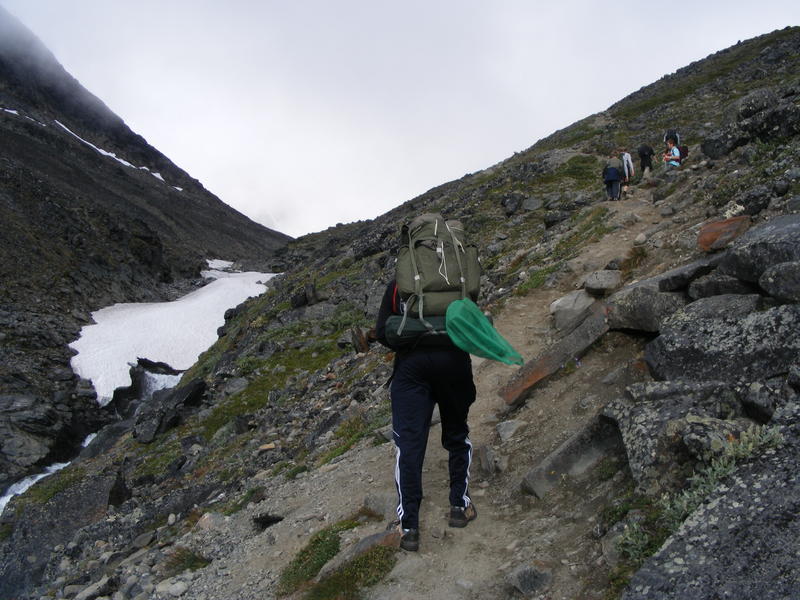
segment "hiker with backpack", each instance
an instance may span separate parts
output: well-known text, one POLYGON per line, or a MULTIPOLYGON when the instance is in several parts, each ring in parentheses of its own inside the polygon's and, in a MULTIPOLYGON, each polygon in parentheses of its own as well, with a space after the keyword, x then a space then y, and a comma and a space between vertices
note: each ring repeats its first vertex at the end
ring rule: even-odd
POLYGON ((666 142, 667 148, 663 156, 663 160, 665 163, 665 170, 671 170, 680 167, 682 158, 680 149, 678 147, 677 142, 677 138, 673 137, 669 137, 666 142))
POLYGON ((638 147, 637 152, 640 159, 640 165, 643 178, 647 178, 652 168, 652 159, 655 153, 652 147, 647 144, 643 144, 638 147))
POLYGON ((606 188, 606 192, 609 200, 619 200, 620 196, 621 182, 624 177, 624 168, 621 160, 616 155, 616 153, 611 153, 602 171, 602 177, 606 188))
POLYGON ((386 288, 376 322, 376 339, 396 353, 390 387, 393 437, 396 448, 395 481, 398 494, 397 520, 389 526, 399 528, 401 549, 416 551, 419 547, 419 510, 423 495, 422 470, 434 405, 438 404, 442 427, 441 442, 449 454, 450 506, 449 527, 464 527, 478 515, 469 495, 469 471, 472 460, 472 447, 467 420, 470 407, 476 398, 470 355, 456 346, 444 330, 445 311, 451 302, 460 298, 477 298, 480 281, 480 269, 476 249, 463 243, 463 231, 458 221, 446 221, 439 215, 421 215, 402 228, 395 279, 386 288))
POLYGON ((476 397, 470 354, 518 365, 522 364, 522 358, 495 329, 475 303, 480 289, 481 268, 475 246, 467 244, 462 224, 435 213, 420 215, 402 227, 394 279, 386 288, 376 321, 375 338, 395 352, 394 370, 390 382, 393 438, 396 448, 395 481, 398 494, 397 520, 388 527, 399 530, 401 549, 416 551, 419 547, 419 509, 423 497, 422 470, 434 405, 439 405, 442 444, 449 454, 450 509, 448 525, 461 529, 478 516, 469 494, 469 471, 472 460, 472 448, 467 421, 469 410, 476 397))
POLYGON ((624 149, 620 149, 620 158, 623 165, 624 175, 624 185, 622 189, 622 193, 627 193, 630 181, 635 175, 635 171, 631 155, 624 149))

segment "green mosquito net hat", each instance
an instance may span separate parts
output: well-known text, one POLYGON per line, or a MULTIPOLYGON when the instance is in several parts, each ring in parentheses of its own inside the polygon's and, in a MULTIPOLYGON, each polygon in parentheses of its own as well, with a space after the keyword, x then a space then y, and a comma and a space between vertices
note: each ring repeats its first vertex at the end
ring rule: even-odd
POLYGON ((509 364, 522 365, 524 361, 521 356, 501 334, 496 330, 488 319, 474 302, 469 299, 461 299, 450 303, 446 312, 446 330, 453 343, 461 349, 471 354, 509 364))

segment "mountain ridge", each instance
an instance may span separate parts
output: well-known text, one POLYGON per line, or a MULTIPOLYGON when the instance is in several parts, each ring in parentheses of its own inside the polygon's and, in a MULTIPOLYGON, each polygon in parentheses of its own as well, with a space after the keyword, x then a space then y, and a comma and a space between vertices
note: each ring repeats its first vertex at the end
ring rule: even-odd
POLYGON ((90 320, 90 312, 118 302, 168 299, 197 285, 206 259, 249 260, 253 266, 274 264, 275 253, 292 238, 259 225, 222 202, 132 130, 100 100, 63 69, 51 52, 20 22, 0 6, 0 207, 2 264, 0 268, 0 326, 3 351, 0 357, 0 395, 3 401, 0 431, 26 431, 20 448, 0 450, 0 488, 54 460, 62 460, 78 449, 79 438, 110 418, 93 404, 91 384, 71 376, 69 344, 90 320))

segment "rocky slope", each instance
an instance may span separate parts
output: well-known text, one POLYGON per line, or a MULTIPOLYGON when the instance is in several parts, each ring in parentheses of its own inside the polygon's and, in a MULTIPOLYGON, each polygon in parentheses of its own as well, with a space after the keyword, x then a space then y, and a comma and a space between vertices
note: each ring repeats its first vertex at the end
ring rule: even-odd
POLYGON ((219 340, 184 377, 178 389, 157 394, 122 422, 109 426, 75 463, 12 501, 3 517, 0 571, 4 598, 189 598, 354 597, 383 598, 794 598, 800 594, 796 548, 800 537, 798 469, 800 353, 800 29, 786 28, 712 55, 555 134, 498 165, 431 190, 373 221, 344 225, 290 242, 277 258, 297 267, 274 279, 270 292, 229 312, 219 340), (478 398, 470 417, 475 454, 472 491, 480 516, 463 531, 446 528, 446 462, 434 424, 427 462, 420 554, 399 553, 382 528, 392 511, 392 447, 387 441, 390 358, 367 333, 392 266, 400 223, 414 213, 436 210, 460 219, 484 253, 484 307, 494 314, 497 327, 529 361, 520 369, 476 359, 478 398), (679 171, 638 180, 621 202, 606 202, 598 180, 603 157, 615 146, 658 145, 664 128, 677 126, 692 152, 679 171))
POLYGON ((117 302, 163 299, 199 276, 207 258, 248 259, 265 264, 290 238, 261 226, 228 207, 129 128, 124 122, 63 69, 52 54, 17 20, 0 7, 0 199, 0 253, 3 258, 0 268, 0 431, 6 441, 0 452, 0 490, 43 463, 65 458, 84 434, 97 429, 106 417, 98 412, 91 387, 76 380, 70 370, 68 345, 89 320, 89 312, 117 302))

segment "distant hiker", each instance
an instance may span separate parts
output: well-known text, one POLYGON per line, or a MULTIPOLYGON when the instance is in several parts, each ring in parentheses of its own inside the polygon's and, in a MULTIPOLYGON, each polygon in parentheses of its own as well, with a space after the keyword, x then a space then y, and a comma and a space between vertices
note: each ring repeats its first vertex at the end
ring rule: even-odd
POLYGON ((620 196, 620 184, 624 177, 624 169, 622 161, 616 155, 616 153, 612 153, 604 166, 602 173, 602 177, 605 184, 607 195, 609 200, 619 200, 620 196))
POLYGON ((626 150, 622 149, 620 157, 623 165, 624 173, 624 183, 623 192, 627 193, 630 180, 634 177, 635 173, 633 162, 630 154, 626 150))
POLYGON ((449 454, 450 509, 449 527, 464 527, 478 515, 468 491, 472 449, 467 421, 469 409, 476 397, 470 355, 454 345, 447 334, 435 331, 444 321, 444 311, 452 301, 461 297, 476 299, 480 278, 480 269, 475 248, 464 243, 458 221, 446 221, 439 215, 422 215, 403 228, 403 246, 398 256, 396 278, 386 288, 376 321, 376 339, 396 353, 390 388, 393 436, 396 449, 395 480, 398 494, 397 521, 389 525, 400 529, 402 550, 415 551, 419 549, 419 508, 423 496, 422 470, 434 405, 438 404, 441 421, 441 442, 449 454), (397 341, 399 333, 410 338, 415 329, 422 329, 416 340, 403 343, 397 341), (405 295, 403 282, 410 280, 417 292, 405 295), (452 291, 425 291, 436 287, 440 290, 452 284, 452 291), (433 285, 426 279, 441 279, 433 285), (405 260, 405 256, 414 254, 413 260, 405 260), (452 234, 453 243, 446 243, 452 234))
POLYGON ((637 152, 639 156, 642 175, 645 178, 649 176, 649 173, 652 169, 652 159, 655 153, 652 147, 647 144, 643 144, 638 147, 637 152))
POLYGON ((680 167, 681 163, 681 153, 677 145, 676 138, 670 137, 666 140, 667 148, 663 156, 666 170, 674 169, 680 167))

